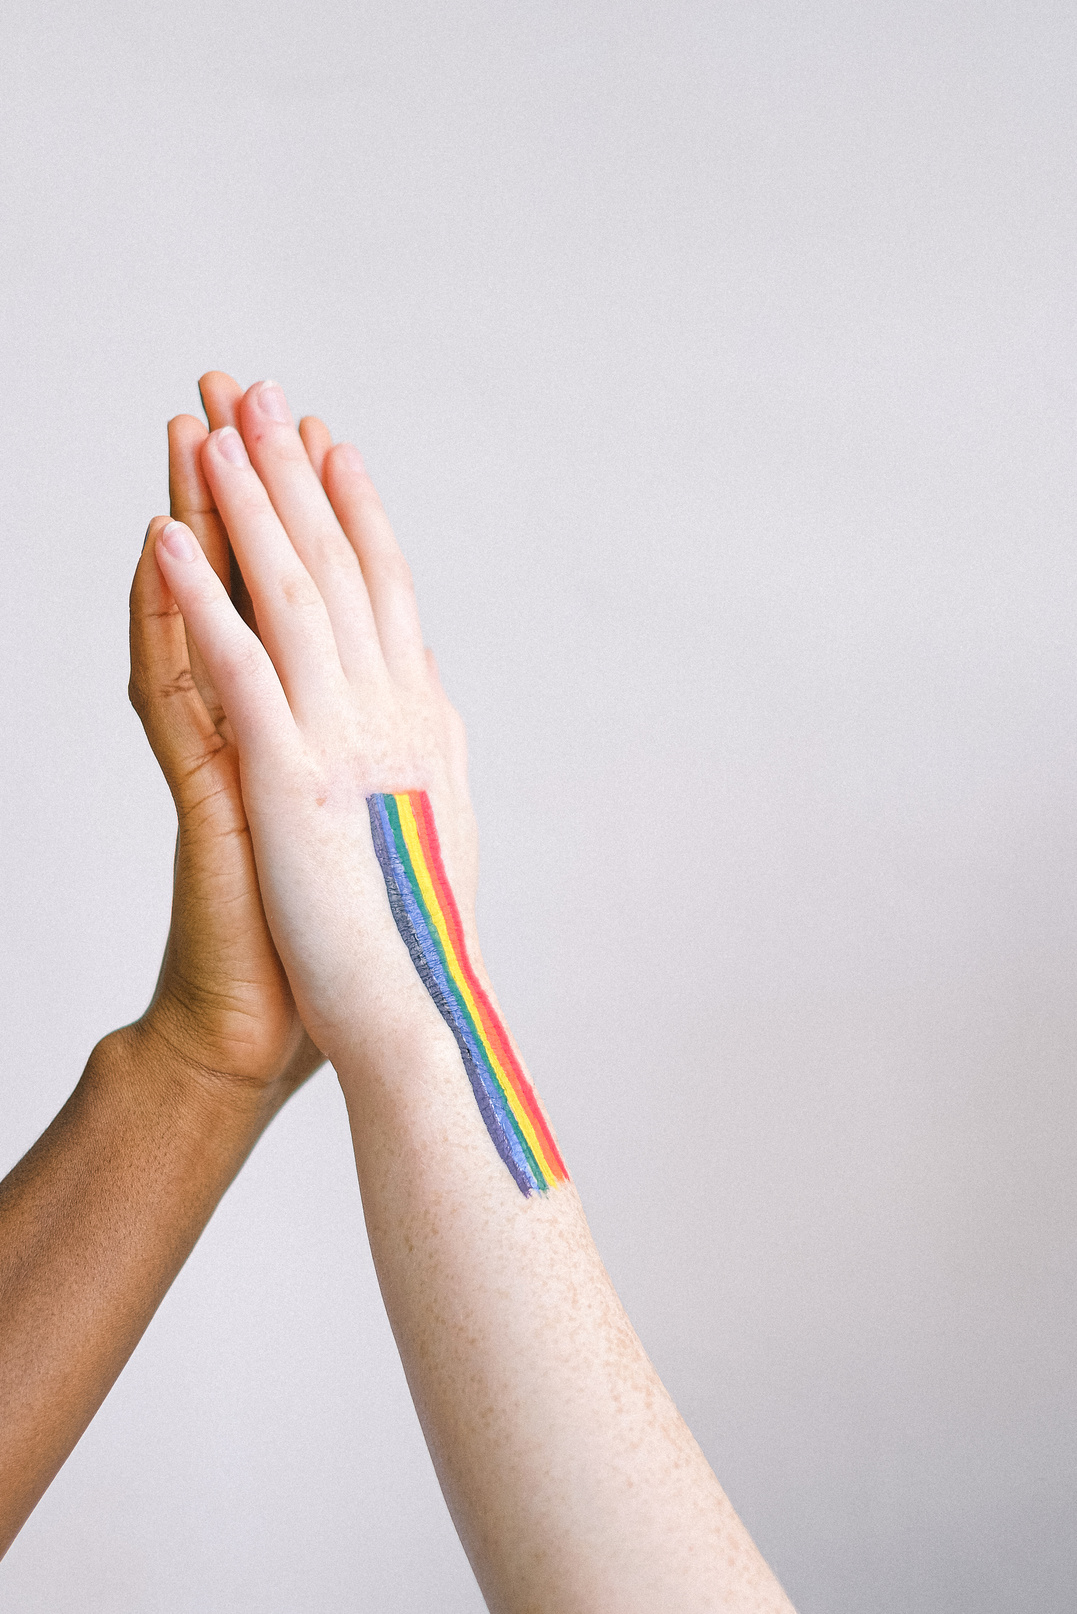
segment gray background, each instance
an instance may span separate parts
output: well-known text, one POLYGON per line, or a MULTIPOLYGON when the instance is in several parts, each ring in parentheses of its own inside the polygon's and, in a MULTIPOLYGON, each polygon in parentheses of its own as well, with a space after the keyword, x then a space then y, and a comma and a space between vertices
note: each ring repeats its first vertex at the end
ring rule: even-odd
MULTIPOLYGON (((0 1168, 12 1164, 57 1110, 97 1037, 144 1008, 168 924, 172 807, 126 699, 126 592, 147 519, 165 503, 165 417, 196 406, 195 377, 210 365, 281 380, 298 410, 315 409, 363 448, 414 566, 426 630, 469 728, 484 858, 483 947, 632 1318, 732 1497, 802 1611, 1070 1611, 1075 1596, 1074 1157, 1077 949, 1075 138, 1077 14, 1071 4, 295 4, 75 5, 5 7, 1 72, 3 237, 4 1065, 0 1168)), ((276 1122, 218 1213, 109 1400, 0 1569, 0 1602, 17 1611, 476 1611, 482 1605, 433 1479, 375 1289, 339 1091, 324 1072, 276 1122)))

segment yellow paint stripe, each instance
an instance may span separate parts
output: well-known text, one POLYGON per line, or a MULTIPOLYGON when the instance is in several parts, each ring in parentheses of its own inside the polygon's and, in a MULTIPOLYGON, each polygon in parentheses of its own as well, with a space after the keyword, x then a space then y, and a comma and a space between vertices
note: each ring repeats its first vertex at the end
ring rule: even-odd
POLYGON ((395 798, 405 841, 425 903, 431 915, 452 970, 454 984, 460 992, 471 1014, 493 1068, 498 1077, 508 1103, 549 1182, 560 1180, 561 1174, 549 1159, 531 1120, 521 1103, 514 1086, 487 1034, 482 1013, 474 999, 451 938, 423 851, 410 799, 403 793, 396 793, 395 798))
POLYGON ((410 800, 401 792, 395 796, 405 841, 424 900, 437 930, 453 975, 453 979, 471 1014, 488 1057, 502 1087, 506 1099, 541 1167, 549 1180, 556 1181, 560 1177, 545 1151, 542 1141, 516 1092, 512 1082, 486 1031, 483 1015, 471 992, 457 952, 453 946, 448 928, 424 854, 410 800))

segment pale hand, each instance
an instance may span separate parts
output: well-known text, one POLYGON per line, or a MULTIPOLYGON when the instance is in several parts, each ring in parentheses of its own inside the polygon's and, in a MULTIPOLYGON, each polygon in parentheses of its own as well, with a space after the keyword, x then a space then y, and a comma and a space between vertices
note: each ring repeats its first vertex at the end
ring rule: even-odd
POLYGON ((160 518, 151 525, 160 568, 218 696, 235 744, 265 910, 304 1024, 329 1058, 359 1052, 365 1038, 409 1011, 428 1017, 433 1011, 395 930, 370 835, 366 799, 373 792, 425 790, 430 798, 450 882, 459 903, 470 952, 478 959, 473 917, 477 869, 476 832, 467 789, 464 728, 442 690, 432 656, 424 649, 410 574, 357 452, 346 443, 308 453, 279 388, 266 384, 251 388, 237 404, 237 427, 213 431, 201 447, 201 468, 249 590, 258 634, 243 621, 220 577, 187 528, 160 518))

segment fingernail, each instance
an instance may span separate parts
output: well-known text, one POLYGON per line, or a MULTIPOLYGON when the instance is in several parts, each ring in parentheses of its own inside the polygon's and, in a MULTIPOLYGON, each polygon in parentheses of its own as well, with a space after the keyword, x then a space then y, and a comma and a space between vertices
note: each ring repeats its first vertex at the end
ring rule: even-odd
POLYGON ((178 522, 170 521, 161 531, 160 542, 172 557, 178 560, 189 561, 194 558, 195 542, 187 528, 178 522))
POLYGON ((342 442, 337 447, 335 452, 344 461, 346 468, 357 474, 365 474, 366 468, 359 450, 353 445, 347 442, 342 442))
POLYGON ((238 432, 234 427, 226 426, 218 430, 214 435, 215 444, 222 456, 231 463, 240 466, 248 464, 248 457, 242 440, 238 432))
POLYGON ((291 423, 290 413, 284 393, 276 382, 268 380, 261 383, 256 396, 260 410, 275 421, 287 424, 291 423))

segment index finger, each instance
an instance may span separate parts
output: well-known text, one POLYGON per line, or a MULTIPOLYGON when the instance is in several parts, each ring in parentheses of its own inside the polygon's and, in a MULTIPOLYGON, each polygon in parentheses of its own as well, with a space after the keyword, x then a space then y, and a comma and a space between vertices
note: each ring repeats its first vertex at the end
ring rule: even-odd
MULTIPOLYGON (((230 587, 232 563, 228 539, 200 465, 200 449, 207 435, 206 427, 191 415, 180 415, 169 421, 167 430, 170 509, 172 516, 187 525, 195 534, 214 571, 226 587, 230 587)), ((215 724, 223 715, 220 701, 196 644, 188 639, 190 674, 215 724)))

